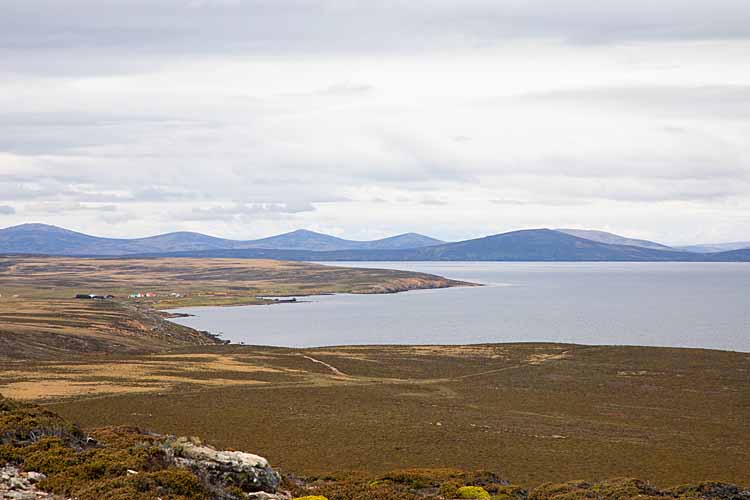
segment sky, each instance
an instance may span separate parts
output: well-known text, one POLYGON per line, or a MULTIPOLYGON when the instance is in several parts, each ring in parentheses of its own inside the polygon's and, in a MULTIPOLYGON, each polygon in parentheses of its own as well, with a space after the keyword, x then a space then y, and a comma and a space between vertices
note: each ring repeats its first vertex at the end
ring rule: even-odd
POLYGON ((412 231, 451 241, 525 228, 568 227, 597 229, 674 244, 750 240, 750 3, 746 0, 381 0, 1 0, 0 5, 0 227, 39 221, 101 236, 134 237, 187 229, 229 238, 248 239, 304 228, 354 239, 372 239, 412 231))

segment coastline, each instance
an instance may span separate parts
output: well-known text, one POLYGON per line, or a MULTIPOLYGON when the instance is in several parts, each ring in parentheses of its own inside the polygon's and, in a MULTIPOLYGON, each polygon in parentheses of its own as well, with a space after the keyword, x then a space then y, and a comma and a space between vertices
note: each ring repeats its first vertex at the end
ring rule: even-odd
POLYGON ((470 284, 428 274, 395 270, 338 267, 296 262, 236 259, 96 259, 69 257, 0 256, 0 332, 4 333, 0 347, 0 359, 53 359, 61 356, 137 354, 160 352, 182 346, 224 343, 203 331, 179 325, 167 319, 184 315, 169 310, 184 307, 260 304, 259 296, 334 293, 396 293, 415 289, 442 288, 470 284), (103 300, 79 300, 91 296, 101 296, 103 300))

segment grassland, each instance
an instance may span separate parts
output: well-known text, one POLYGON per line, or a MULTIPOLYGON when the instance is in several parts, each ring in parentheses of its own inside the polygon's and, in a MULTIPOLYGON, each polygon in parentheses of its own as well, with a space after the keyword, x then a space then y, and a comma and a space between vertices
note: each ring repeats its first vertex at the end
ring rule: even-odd
POLYGON ((357 347, 297 350, 265 347, 227 346, 192 348, 166 354, 59 362, 5 363, 1 370, 0 394, 38 401, 87 428, 126 424, 177 435, 198 435, 223 448, 245 449, 265 456, 283 471, 316 475, 358 471, 372 476, 396 469, 419 467, 494 471, 528 488, 547 481, 594 480, 615 477, 638 477, 666 486, 712 479, 750 485, 750 418, 750 354, 704 350, 531 344, 508 344, 458 347, 434 346, 357 347))
POLYGON ((387 293, 413 289, 454 286, 462 283, 426 274, 387 270, 357 269, 265 260, 199 259, 87 259, 48 257, 0 257, 0 358, 47 359, 67 354, 138 353, 161 351, 178 346, 216 344, 217 340, 206 334, 168 322, 156 311, 167 308, 207 305, 263 304, 261 296, 274 295, 333 293, 387 293), (75 294, 114 295, 112 300, 75 300, 75 294), (127 298, 135 292, 154 296, 135 299, 127 298))
POLYGON ((218 452, 195 437, 175 437, 147 432, 132 426, 108 427, 83 432, 79 427, 57 414, 37 405, 0 398, 0 497, 5 498, 74 498, 78 500, 218 500, 239 500, 253 498, 311 500, 453 500, 467 499, 514 500, 748 500, 750 490, 731 484, 707 481, 665 489, 638 479, 620 478, 595 482, 576 480, 560 483, 546 482, 530 490, 488 471, 466 471, 455 469, 402 469, 375 476, 354 473, 332 476, 303 478, 293 474, 280 474, 267 468, 263 459, 250 455, 232 463, 226 462, 227 452, 218 452), (254 494, 259 490, 280 495, 254 494))
MULTIPOLYGON (((156 432, 201 437, 222 448, 240 449, 262 454, 283 471, 315 476, 386 477, 389 471, 411 468, 489 470, 526 488, 578 478, 593 481, 616 477, 640 477, 663 487, 710 480, 750 485, 750 354, 689 349, 528 344, 457 346, 370 346, 306 349, 222 345, 208 335, 167 322, 158 309, 178 306, 262 303, 258 296, 340 292, 375 293, 461 284, 433 276, 396 271, 351 269, 272 261, 167 259, 144 260, 43 258, 0 259, 0 395, 38 403, 89 429, 113 425, 136 425, 156 432), (73 300, 75 293, 113 294, 114 300, 73 300), (126 298, 130 293, 149 291, 156 296, 133 300, 126 298)), ((418 498, 410 493, 382 498, 418 498)), ((330 496, 334 498, 370 498, 366 496, 330 496)), ((349 485, 365 488, 368 482, 349 485)))

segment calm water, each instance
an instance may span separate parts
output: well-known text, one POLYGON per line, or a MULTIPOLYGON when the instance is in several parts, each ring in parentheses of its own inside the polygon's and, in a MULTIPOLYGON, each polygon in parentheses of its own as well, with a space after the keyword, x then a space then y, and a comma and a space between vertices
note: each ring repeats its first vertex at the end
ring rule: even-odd
POLYGON ((415 270, 488 285, 483 287, 417 291, 388 295, 345 295, 306 297, 300 303, 265 306, 188 308, 177 310, 197 316, 177 319, 178 323, 221 334, 223 338, 239 343, 296 347, 353 344, 454 344, 521 341, 543 341, 591 344, 610 344, 701 347, 750 352, 750 263, 524 263, 356 262, 337 265, 415 270))

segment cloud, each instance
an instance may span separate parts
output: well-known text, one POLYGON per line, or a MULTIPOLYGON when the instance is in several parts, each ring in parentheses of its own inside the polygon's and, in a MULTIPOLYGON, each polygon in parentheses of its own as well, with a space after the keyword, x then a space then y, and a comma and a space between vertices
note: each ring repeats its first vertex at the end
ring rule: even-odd
POLYGON ((136 217, 132 214, 128 212, 112 212, 108 213, 101 214, 100 220, 104 222, 109 225, 118 225, 126 223, 133 220, 136 217))
POLYGON ((449 205, 448 201, 437 199, 432 198, 426 198, 428 199, 423 199, 420 203, 424 205, 433 206, 442 206, 449 205))
POLYGON ((115 144, 124 147, 132 147, 144 138, 166 128, 174 130, 187 129, 193 130, 212 126, 207 122, 184 121, 174 117, 158 116, 149 116, 145 114, 111 113, 100 112, 94 113, 83 110, 65 112, 9 112, 0 117, 0 129, 4 132, 0 138, 0 152, 12 153, 22 155, 50 155, 87 156, 104 147, 110 147, 115 144))
POLYGON ((28 213, 51 214, 59 214, 71 212, 78 212, 87 211, 107 213, 108 212, 116 212, 119 208, 115 205, 104 205, 98 204, 94 205, 85 203, 75 202, 42 202, 38 203, 33 203, 25 205, 24 212, 28 213))
POLYGON ((0 205, 0 215, 12 215, 16 213, 16 211, 14 207, 7 205, 0 205))
POLYGON ((19 209, 13 220, 37 213, 60 224, 128 235, 185 229, 251 238, 304 226, 363 238, 407 231, 434 232, 447 239, 525 225, 592 225, 614 216, 629 228, 663 223, 685 234, 697 219, 708 228, 711 220, 725 232, 744 231, 747 225, 727 223, 750 210, 750 70, 746 55, 750 49, 750 4, 743 0, 690 1, 666 0, 563 0, 553 5, 539 0, 401 0, 381 2, 310 0, 111 0, 11 0, 0 3, 0 200, 19 209))
POLYGON ((604 106, 628 110, 646 110, 650 115, 685 116, 707 116, 745 120, 750 118, 750 85, 668 85, 640 84, 568 89, 528 94, 525 98, 550 103, 566 103, 589 107, 600 107, 604 106))
POLYGON ((512 38, 566 39, 577 43, 604 43, 615 40, 685 40, 750 37, 750 29, 745 21, 750 15, 750 8, 745 0, 713 0, 709 6, 705 1, 662 0, 657 3, 647 0, 614 1, 564 0, 552 7, 543 0, 497 2, 490 0, 403 0, 392 2, 332 2, 325 0, 300 0, 292 2, 272 2, 260 0, 214 2, 175 0, 119 0, 104 2, 93 0, 68 0, 64 5, 54 0, 7 0, 0 9, 0 47, 13 51, 89 49, 138 52, 147 58, 155 52, 176 54, 237 53, 273 54, 294 52, 315 54, 366 51, 422 50, 426 47, 452 48, 502 43, 512 38))
POLYGON ((227 206, 220 205, 207 207, 191 207, 189 211, 174 213, 173 218, 178 220, 191 221, 212 221, 234 219, 244 219, 261 216, 266 218, 314 211, 315 207, 311 203, 303 201, 292 201, 281 203, 240 203, 227 206))
POLYGON ((696 204, 717 202, 724 203, 734 199, 743 199, 750 190, 750 179, 741 180, 737 179, 652 179, 646 182, 637 177, 624 177, 609 179, 598 179, 594 177, 582 178, 571 178, 548 176, 536 178, 534 182, 534 196, 537 201, 542 200, 553 205, 556 198, 561 203, 574 202, 585 204, 600 200, 628 203, 659 204, 674 202, 687 202, 696 204))
MULTIPOLYGON (((562 0, 551 7, 546 0, 505 1, 485 0, 401 0, 389 2, 332 2, 327 0, 200 2, 181 0, 118 0, 103 2, 93 0, 7 0, 0 4, 0 71, 7 75, 79 76, 143 74, 171 66, 189 64, 192 60, 225 57, 284 58, 383 56, 495 48, 519 41, 558 42, 586 47, 608 44, 750 39, 750 5, 744 0, 713 0, 709 7, 706 0, 608 0, 562 0)), ((332 86, 322 92, 336 95, 368 92, 369 86, 332 86)))
POLYGON ((525 201, 521 200, 507 199, 491 199, 489 202, 495 205, 518 206, 523 206, 533 204, 533 202, 525 201))
POLYGON ((200 196, 199 193, 193 192, 187 190, 166 186, 147 186, 147 187, 135 189, 127 193, 124 197, 124 201, 133 202, 161 202, 194 200, 200 196))
POLYGON ((370 93, 374 90, 373 86, 365 84, 341 83, 339 84, 334 84, 319 90, 313 92, 313 95, 322 96, 340 97, 343 96, 362 96, 370 93))

